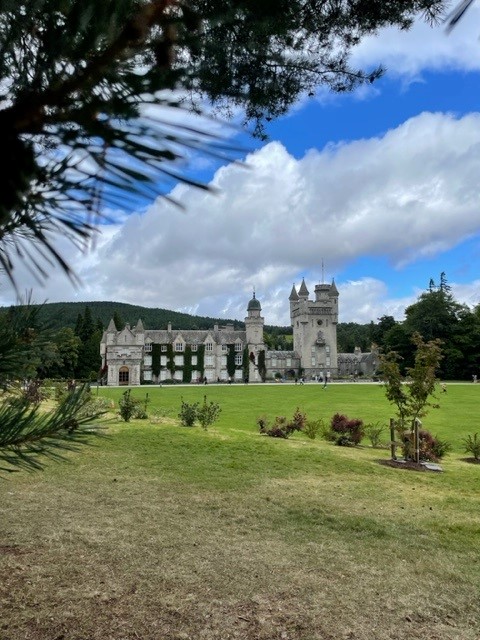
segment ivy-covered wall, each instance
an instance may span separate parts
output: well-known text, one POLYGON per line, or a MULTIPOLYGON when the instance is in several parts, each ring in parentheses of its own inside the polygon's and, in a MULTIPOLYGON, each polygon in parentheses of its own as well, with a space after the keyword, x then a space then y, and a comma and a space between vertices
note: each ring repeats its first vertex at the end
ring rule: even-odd
POLYGON ((161 345, 153 343, 152 346, 152 371, 154 375, 158 378, 160 373, 161 365, 161 345))
POLYGON ((229 376, 233 378, 235 374, 235 368, 236 370, 235 361, 235 345, 233 344, 228 344, 227 347, 228 347, 227 358, 227 372, 229 376))
POLYGON ((265 382, 266 378, 266 373, 265 354, 265 350, 260 350, 258 356, 258 368, 259 374, 263 382, 265 382))
POLYGON ((242 365, 243 371, 243 379, 246 380, 249 378, 249 353, 248 346, 244 346, 246 347, 243 350, 243 361, 242 365))
POLYGON ((190 346, 187 346, 184 353, 183 381, 185 383, 190 383, 192 379, 192 351, 190 346))

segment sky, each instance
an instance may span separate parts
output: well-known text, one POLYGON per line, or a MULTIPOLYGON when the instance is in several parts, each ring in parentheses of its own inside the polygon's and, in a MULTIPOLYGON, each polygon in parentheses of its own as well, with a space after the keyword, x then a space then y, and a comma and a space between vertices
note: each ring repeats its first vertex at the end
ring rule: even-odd
MULTIPOLYGON (((109 212, 115 224, 101 224, 95 244, 86 251, 76 251, 61 238, 57 244, 81 281, 76 287, 58 268, 41 287, 21 265, 16 269, 20 292, 31 291, 34 302, 109 300, 229 319, 243 319, 254 289, 267 324, 289 325, 289 292, 304 279, 312 296, 315 284, 334 280, 339 291, 339 322, 367 323, 389 314, 401 321, 405 309, 444 271, 456 300, 473 307, 480 302, 480 2, 476 2, 449 36, 441 25, 433 28, 420 20, 408 33, 389 28, 359 44, 351 61, 368 69, 382 63, 387 72, 379 81, 350 95, 335 96, 320 89, 315 97, 299 101, 288 115, 267 125, 268 140, 262 142, 242 134, 243 162, 219 163, 203 156, 192 156, 187 172, 214 187, 212 193, 177 184, 168 194, 183 205, 183 210, 160 197, 135 211, 109 212)), ((15 291, 4 281, 0 289, 0 306, 16 301, 15 291)))

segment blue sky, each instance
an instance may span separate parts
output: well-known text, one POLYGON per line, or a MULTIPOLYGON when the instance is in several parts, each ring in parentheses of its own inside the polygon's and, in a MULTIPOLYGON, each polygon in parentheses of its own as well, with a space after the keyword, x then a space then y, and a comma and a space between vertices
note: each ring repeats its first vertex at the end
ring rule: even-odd
MULTIPOLYGON (((186 171, 218 188, 218 195, 205 194, 183 186, 175 186, 170 194, 185 205, 183 213, 160 198, 137 211, 114 211, 115 224, 103 225, 95 248, 81 255, 59 242, 59 246, 75 268, 83 283, 75 289, 63 274, 55 272, 43 288, 32 287, 35 301, 112 300, 220 317, 243 319, 250 294, 255 287, 267 324, 288 324, 288 297, 292 284, 305 279, 311 292, 323 273, 327 281, 334 277, 340 293, 340 321, 368 322, 388 313, 401 320, 404 309, 444 271, 457 299, 471 306, 480 303, 480 2, 474 4, 457 29, 447 36, 443 28, 417 23, 409 33, 388 29, 363 42, 354 53, 352 61, 368 68, 384 63, 387 74, 375 84, 350 95, 332 96, 321 89, 314 98, 300 101, 288 115, 267 125, 268 142, 260 142, 242 134, 237 140, 245 147, 244 167, 226 163, 222 167, 203 157, 192 157, 186 171)), ((15 294, 5 286, 0 292, 0 304, 13 303, 15 294)), ((32 289, 31 276, 18 269, 21 289, 32 289)))

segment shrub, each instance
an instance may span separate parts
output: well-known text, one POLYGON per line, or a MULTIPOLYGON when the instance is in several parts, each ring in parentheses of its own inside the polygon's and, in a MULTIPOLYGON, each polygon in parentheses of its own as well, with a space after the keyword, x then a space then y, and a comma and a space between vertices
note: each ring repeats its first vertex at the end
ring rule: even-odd
POLYGON ((199 405, 199 402, 191 403, 185 402, 182 397, 181 402, 180 414, 179 412, 178 416, 182 426, 190 427, 194 425, 197 418, 197 413, 199 405))
POLYGON ((304 427, 303 431, 307 437, 313 440, 317 437, 318 434, 321 434, 325 427, 325 423, 321 418, 316 420, 307 420, 304 427))
POLYGON ((207 397, 205 394, 203 404, 197 411, 197 418, 201 426, 205 430, 215 422, 221 412, 221 408, 218 403, 212 401, 207 404, 207 397))
POLYGON ((131 398, 131 390, 129 389, 125 391, 119 401, 119 410, 121 418, 126 422, 129 422, 132 417, 133 417, 135 409, 135 402, 133 398, 131 398))
POLYGON ((332 417, 331 424, 332 438, 335 443, 340 446, 355 446, 359 444, 364 435, 363 421, 359 419, 350 419, 346 416, 338 413, 332 417))
POLYGON ((382 444, 382 436, 385 430, 384 426, 377 422, 378 423, 372 423, 365 425, 365 435, 370 441, 372 448, 379 448, 382 444))
POLYGON ((285 416, 277 416, 272 426, 269 426, 267 418, 263 416, 257 419, 257 424, 261 433, 272 437, 287 438, 295 431, 300 431, 304 429, 306 422, 306 415, 297 408, 290 421, 289 422, 285 416))
MULTIPOLYGON (((419 442, 419 461, 425 461, 438 462, 447 452, 451 450, 451 443, 441 440, 437 437, 432 435, 429 431, 420 428, 418 432, 419 442)), ((407 430, 400 433, 401 446, 403 455, 406 460, 415 460, 414 433, 412 430, 407 430)))
POLYGON ((463 441, 466 453, 471 453, 475 460, 480 460, 480 439, 477 432, 473 435, 469 434, 463 441))

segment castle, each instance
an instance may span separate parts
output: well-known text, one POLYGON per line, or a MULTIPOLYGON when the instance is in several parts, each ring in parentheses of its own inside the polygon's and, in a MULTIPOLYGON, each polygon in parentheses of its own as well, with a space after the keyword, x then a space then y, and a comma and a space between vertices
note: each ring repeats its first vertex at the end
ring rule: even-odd
POLYGON ((216 325, 210 330, 189 330, 173 329, 169 322, 167 329, 145 329, 141 320, 132 328, 127 324, 124 329, 118 331, 112 319, 102 337, 100 348, 102 360, 102 383, 110 386, 121 385, 158 384, 168 381, 187 383, 196 382, 223 382, 242 381, 255 382, 302 377, 308 380, 332 379, 342 375, 371 374, 376 366, 375 353, 362 354, 357 348, 354 354, 337 354, 338 292, 335 283, 315 285, 315 299, 311 301, 304 279, 297 292, 294 284, 289 298, 291 323, 293 330, 293 351, 268 350, 264 342, 264 321, 260 302, 254 295, 248 304, 244 330, 235 329, 231 323, 223 326, 216 325))

